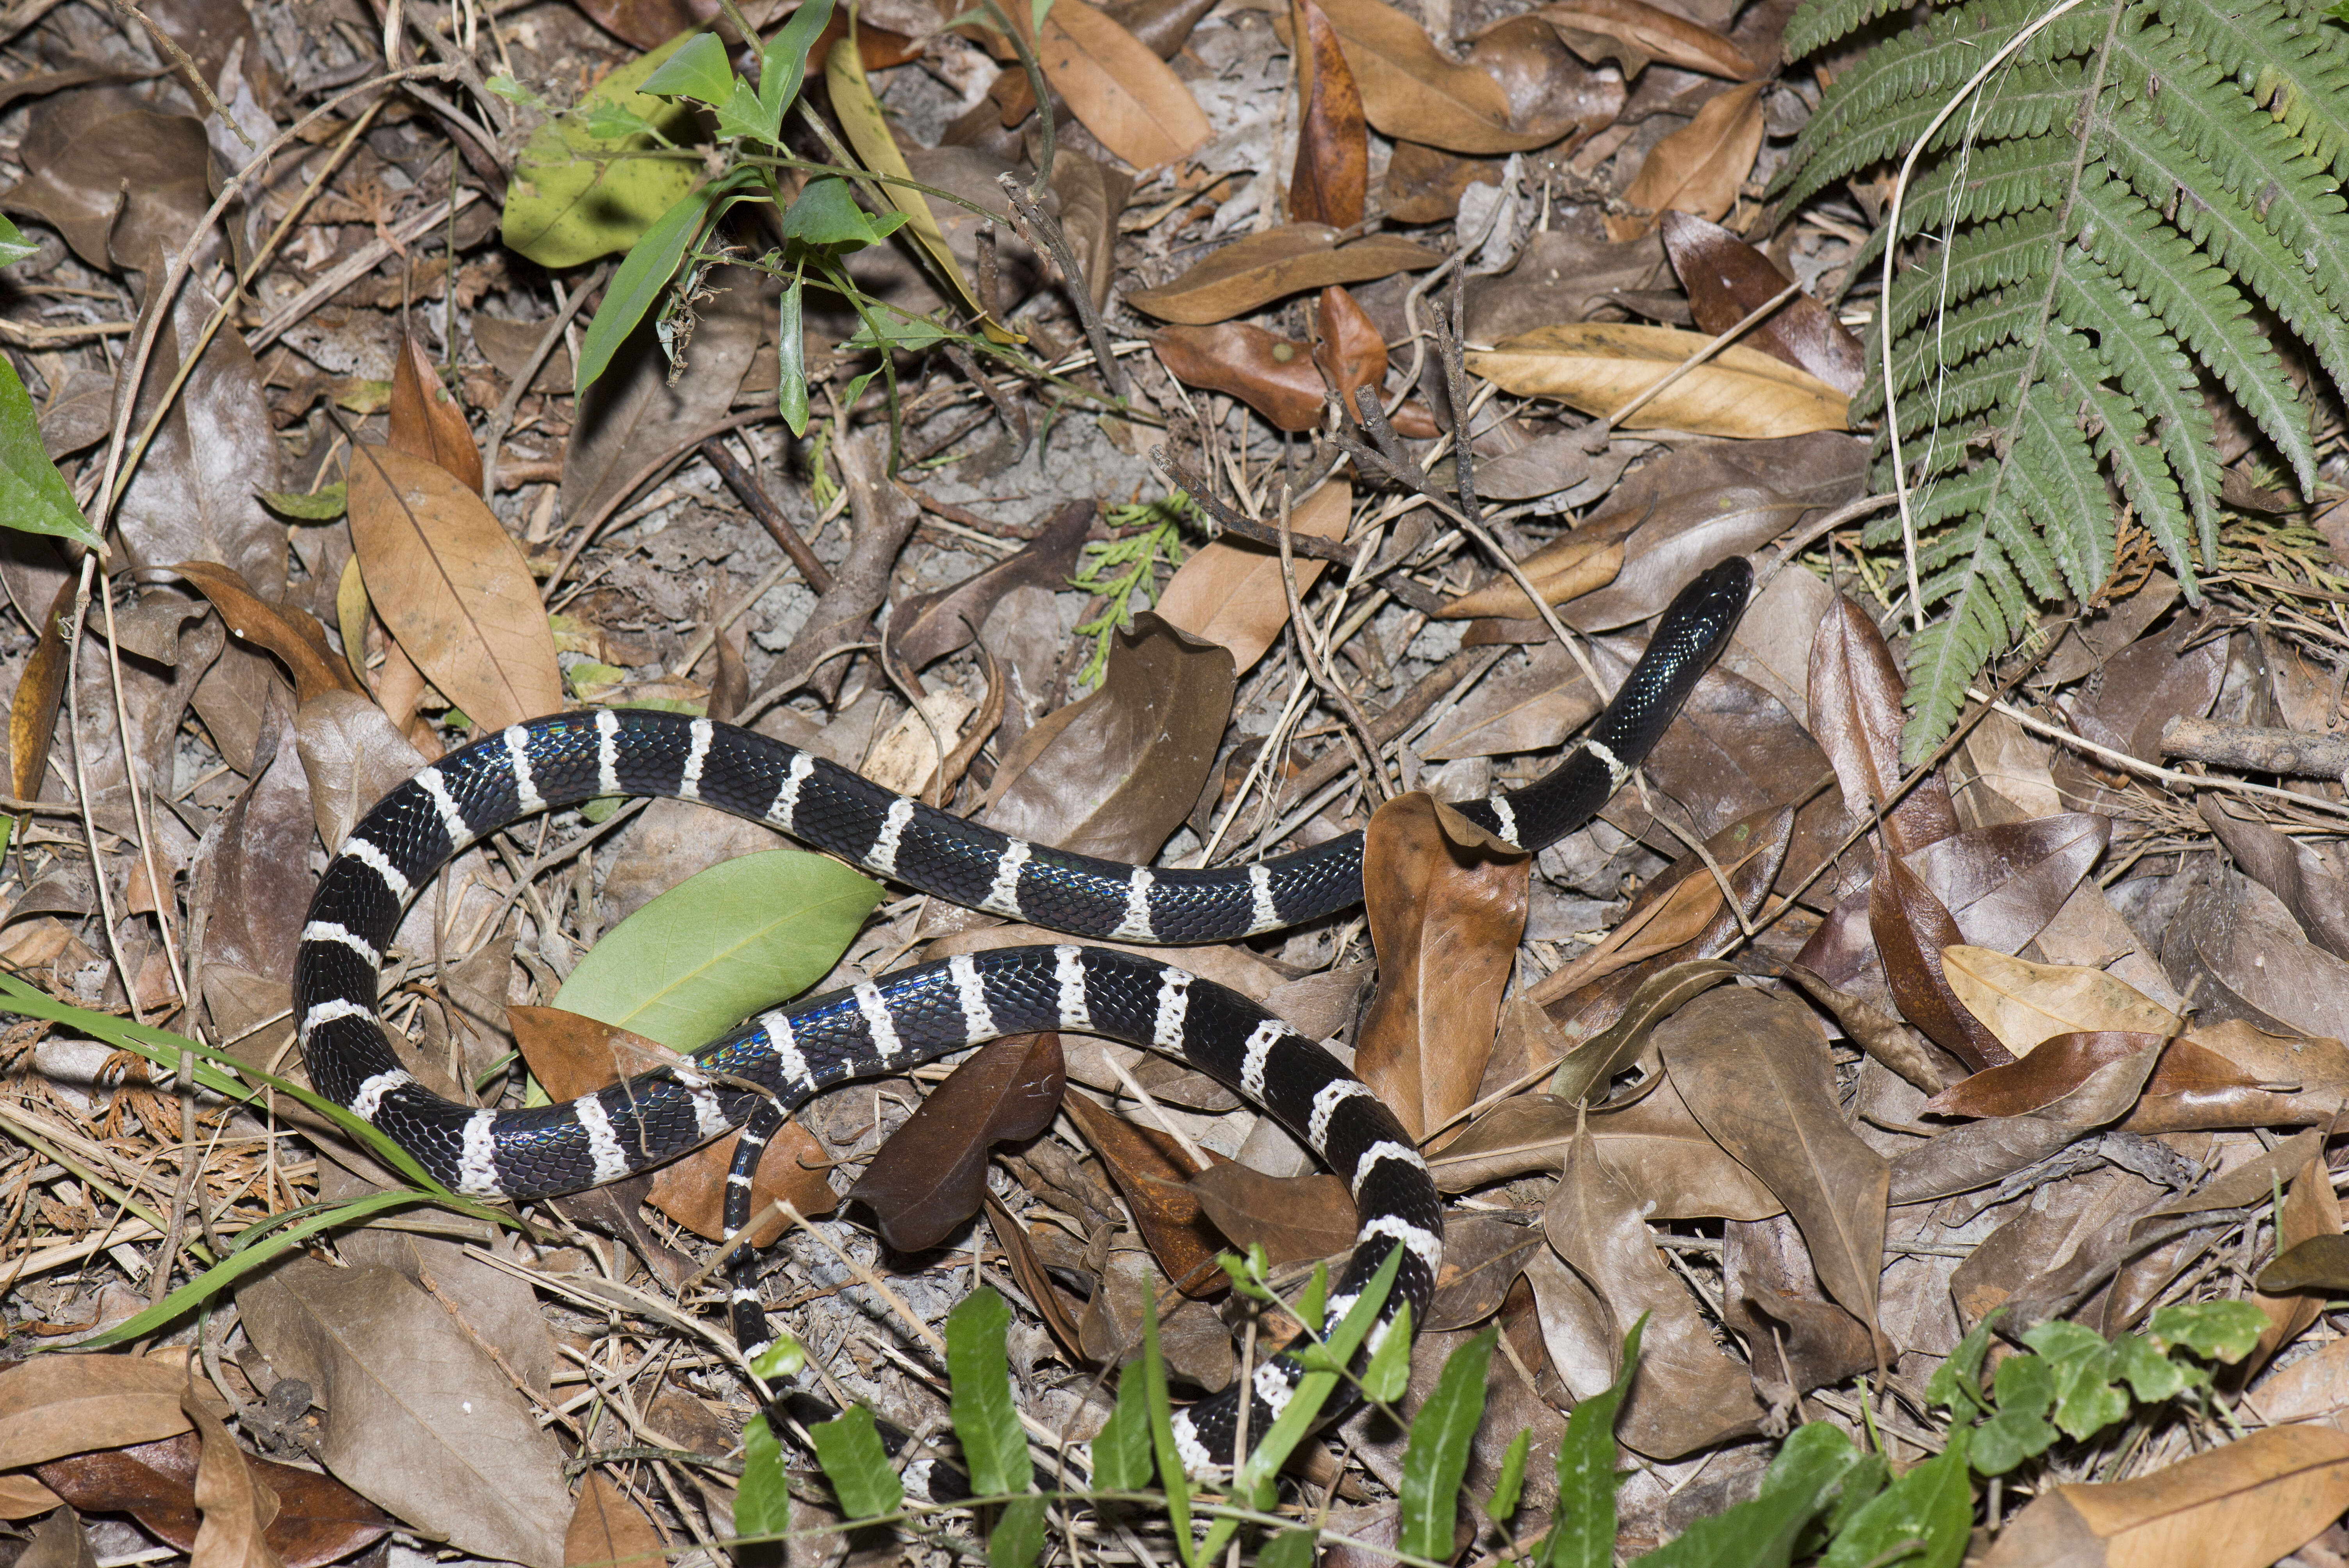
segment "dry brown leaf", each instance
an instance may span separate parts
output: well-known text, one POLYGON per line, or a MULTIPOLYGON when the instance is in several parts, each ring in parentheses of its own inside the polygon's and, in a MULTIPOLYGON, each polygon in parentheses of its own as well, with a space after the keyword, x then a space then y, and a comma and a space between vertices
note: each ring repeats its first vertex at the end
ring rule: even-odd
POLYGON ((356 447, 350 470, 349 519, 355 549, 373 605, 405 650, 440 691, 482 730, 492 730, 562 709, 565 701, 553 637, 533 578, 519 549, 478 495, 435 464, 387 448, 356 447))
POLYGON ((981 1208, 986 1193, 986 1165, 994 1144, 1033 1138, 1052 1122, 1061 1104, 1067 1080, 1058 1033, 1050 1032, 994 1040, 976 1052, 923 1099, 912 1117, 885 1141, 846 1195, 872 1207, 884 1239, 899 1251, 915 1253, 936 1245, 981 1208))
POLYGON ((1340 245, 1338 231, 1318 223, 1292 223, 1242 238, 1213 253, 1165 286, 1127 292, 1126 302, 1163 320, 1201 326, 1247 315, 1276 299, 1305 290, 1372 281, 1435 265, 1443 259, 1433 251, 1391 235, 1374 234, 1340 245))
POLYGON ((1300 97, 1305 104, 1289 192, 1289 218, 1349 229, 1362 221, 1367 192, 1368 149, 1361 97, 1333 28, 1314 0, 1292 0, 1292 37, 1297 36, 1299 21, 1309 47, 1299 56, 1300 97))
MULTIPOLYGON (((2313 1157, 2296 1173, 2286 1191, 2276 1222, 2276 1250, 2279 1256, 2318 1237, 2342 1237, 2341 1212, 2322 1155, 2313 1157)), ((2270 1320, 2251 1352, 2230 1376, 2231 1386, 2240 1387, 2317 1319, 2323 1306, 2323 1295, 2305 1293, 2276 1296, 2255 1291, 2251 1299, 2270 1320)))
MULTIPOLYGON (((1659 217, 1661 235, 1687 295, 1696 328, 1706 333, 1724 333, 1783 292, 1791 280, 1761 251, 1730 231, 1692 213, 1668 210, 1659 217)), ((1829 310, 1806 294, 1797 292, 1751 328, 1742 342, 1815 375, 1848 397, 1857 393, 1868 377, 1864 349, 1829 310)))
POLYGON ((663 1560, 665 1547, 644 1511, 598 1470, 590 1470, 585 1477, 564 1541, 564 1568, 648 1568, 663 1560))
POLYGON ((2103 970, 2088 966, 2042 964, 1961 944, 1942 953, 1942 974, 1960 1002, 2015 1057, 2023 1057, 2043 1041, 2063 1034, 2118 1030, 2166 1035, 2178 1027, 2177 1016, 2103 970))
POLYGON ((1546 147, 1573 130, 1575 122, 1513 129, 1507 95, 1490 75, 1446 57, 1417 20, 1377 0, 1322 0, 1322 10, 1339 36, 1359 88, 1365 119, 1383 134, 1466 154, 1495 155, 1546 147))
POLYGON ((1206 1215, 1237 1249, 1263 1244, 1271 1266, 1332 1257, 1349 1251, 1357 1238, 1357 1212, 1341 1181, 1323 1171, 1287 1178, 1271 1176, 1235 1162, 1216 1165, 1194 1176, 1188 1183, 1206 1215))
MULTIPOLYGON (((1654 385, 1711 343, 1709 336, 1668 328, 1610 323, 1580 323, 1540 328, 1467 354, 1467 367, 1514 395, 1552 397, 1590 414, 1608 416, 1654 385)), ((1741 438, 1764 438, 1847 428, 1847 400, 1827 385, 1766 355, 1732 345, 1638 407, 1623 423, 1630 428, 1666 428, 1741 438)))
POLYGON ((1636 77, 1648 62, 1657 59, 1692 71, 1743 81, 1765 74, 1744 52, 1720 36, 1683 17, 1638 0, 1557 0, 1531 13, 1551 25, 1565 42, 1594 65, 1611 57, 1620 64, 1626 77, 1636 77))
POLYGON ((145 1357, 117 1354, 39 1357, 0 1369, 0 1471, 18 1469, 71 1453, 148 1442, 188 1430, 191 1425, 179 1400, 188 1378, 186 1351, 181 1347, 145 1357))
MULTIPOLYGON (((1837 595, 1811 641, 1807 666, 1807 727, 1833 765, 1845 799, 1856 806, 1877 806, 1889 799, 1902 779, 1898 746, 1904 718, 1905 683, 1881 631, 1865 611, 1845 595, 1837 595)), ((1885 811, 1882 832, 1891 853, 1900 857, 1956 833, 1958 825, 1947 782, 1937 770, 1917 784, 1885 811)))
POLYGON ((1497 1027, 1500 1006, 1524 929, 1530 861, 1525 852, 1495 838, 1422 791, 1389 799, 1374 812, 1365 834, 1363 854, 1364 906, 1380 961, 1380 985, 1359 1034, 1355 1072, 1394 1112, 1415 1140, 1474 1104, 1497 1027))
MULTIPOLYGON (((1163 618, 1194 636, 1229 650, 1237 675, 1251 669, 1279 636, 1289 617, 1278 552, 1252 543, 1220 539, 1195 551, 1175 573, 1161 597, 1156 610, 1163 618)), ((1294 504, 1288 521, 1293 533, 1326 539, 1343 537, 1350 511, 1350 484, 1335 477, 1294 504)), ((1292 555, 1296 586, 1301 602, 1326 568, 1326 562, 1292 555)))
POLYGON ((1311 348, 1250 324, 1226 321, 1207 325, 1172 325, 1151 335, 1152 345, 1169 372, 1185 385, 1236 396, 1266 418, 1277 428, 1292 433, 1311 430, 1319 425, 1329 392, 1311 348))
POLYGON ((2108 1483, 2074 1483, 2043 1494, 2004 1524, 1982 1563, 1982 1568, 2264 1568, 2313 1539, 2349 1505, 2349 1435, 2322 1426, 2265 1429, 2135 1480, 2108 1483))
MULTIPOLYGON (((1229 1283, 1215 1261, 1220 1247, 1219 1236, 1187 1182, 1198 1171, 1167 1134, 1126 1121, 1082 1094, 1067 1096, 1062 1106, 1111 1173, 1154 1259, 1186 1296, 1202 1297, 1217 1294, 1229 1283)), ((1222 1157, 1209 1156, 1211 1165, 1222 1157)))
MULTIPOLYGON (((1569 535, 1535 552, 1520 564, 1547 603, 1557 605, 1610 583, 1621 570, 1626 549, 1621 541, 1609 542, 1569 535)), ((1444 604, 1437 614, 1440 619, 1528 618, 1537 613, 1515 577, 1505 573, 1444 604)))
POLYGON ((190 1568, 285 1568, 283 1562, 264 1534, 279 1511, 279 1497, 248 1468, 247 1459, 221 1421, 201 1400, 192 1382, 183 1388, 181 1404, 200 1435, 201 1456, 193 1480, 192 1500, 202 1519, 190 1550, 190 1568))
POLYGON ((78 583, 69 577, 60 587, 41 624, 35 650, 24 667, 12 697, 9 740, 13 793, 21 799, 38 799, 43 788, 69 665, 62 622, 70 609, 78 583))
POLYGON ((435 463, 477 494, 482 489, 482 462, 461 408, 447 389, 423 346, 413 335, 406 335, 395 363, 390 403, 388 443, 391 449, 435 463))
POLYGON ((347 662, 335 655, 316 619, 303 611, 263 602, 238 573, 212 562, 179 562, 168 568, 202 591, 219 612, 232 634, 266 648, 281 659, 294 676, 298 699, 305 703, 325 691, 337 690, 367 695, 350 671, 347 662))
MULTIPOLYGON (((1158 56, 1122 26, 1083 0, 1057 0, 1046 15, 1036 49, 1046 77, 1077 118, 1111 151, 1136 168, 1145 170, 1184 159, 1206 142, 1212 132, 1205 114, 1185 83, 1158 56)), ((1023 23, 1027 13, 1014 5, 1010 14, 1023 23)))
MULTIPOLYGON (((1624 204, 1653 214, 1668 209, 1694 213, 1713 222, 1726 216, 1736 203, 1742 185, 1752 170, 1763 138, 1764 119, 1761 99, 1764 83, 1752 82, 1719 92, 1701 108, 1689 125, 1658 141, 1623 196, 1624 204)), ((1639 237, 1653 226, 1653 218, 1610 215, 1605 221, 1609 238, 1619 242, 1639 237)))
POLYGON ((1868 899, 1868 926, 1883 965, 1887 985, 1904 1016, 1933 1040, 1978 1071, 2013 1059, 1998 1037, 1963 1005, 1946 974, 1944 953, 1956 947, 1959 932, 1947 908, 1900 860, 1879 853, 1868 899))

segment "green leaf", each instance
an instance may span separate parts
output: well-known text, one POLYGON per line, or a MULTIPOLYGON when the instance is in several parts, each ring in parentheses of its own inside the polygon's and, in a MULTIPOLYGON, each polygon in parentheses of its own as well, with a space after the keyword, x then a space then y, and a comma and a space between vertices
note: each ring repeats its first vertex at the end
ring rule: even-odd
POLYGON ((621 346, 666 289, 720 191, 713 185, 683 196, 647 229, 630 250, 607 285, 582 343, 574 380, 574 391, 583 394, 601 376, 621 346))
POLYGON ((1981 1374, 2000 1308, 1991 1312, 1971 1331, 1930 1375, 1925 1390, 1929 1404, 1951 1409, 1961 1416, 1989 1411, 1990 1406, 1981 1393, 1981 1374))
POLYGON ((807 1429, 818 1459, 846 1515, 853 1520, 874 1519, 895 1511, 904 1499, 903 1484, 892 1467, 868 1408, 854 1405, 836 1418, 807 1429))
POLYGON ((723 44, 713 33, 699 33, 686 39, 641 83, 641 94, 689 97, 713 106, 724 101, 736 80, 723 44))
POLYGON ((12 362, 0 356, 0 521, 18 531, 73 539, 94 550, 103 546, 85 519, 67 485, 43 448, 33 403, 12 362))
POLYGON ((1256 1559, 1257 1568, 1312 1568, 1317 1538, 1313 1531, 1302 1529, 1289 1529, 1276 1534, 1260 1547, 1256 1559))
POLYGON ((1836 1501, 1847 1482, 1871 1476, 1863 1462, 1868 1457, 1856 1450, 1841 1429, 1825 1422, 1811 1422, 1794 1430, 1765 1473, 1760 1496, 1694 1522, 1682 1535, 1658 1550, 1633 1560, 1639 1568, 1785 1568, 1804 1531, 1836 1501))
POLYGON ((579 112, 552 119, 534 132, 517 160, 503 208, 502 236, 506 245, 550 270, 567 270, 607 253, 628 250, 657 217, 671 210, 701 178, 698 158, 655 155, 660 145, 649 132, 636 132, 613 141, 600 140, 590 129, 598 105, 626 111, 675 141, 695 140, 698 110, 640 92, 641 85, 688 39, 682 36, 606 75, 582 100, 579 112))
POLYGON ((754 1417, 745 1425, 742 1436, 744 1468, 734 1506, 735 1531, 741 1537, 780 1536, 790 1529, 790 1497, 780 1443, 763 1415, 754 1417))
POLYGON ((759 1377, 769 1382, 794 1376, 805 1366, 806 1357, 803 1346, 790 1333, 778 1333, 774 1340, 750 1362, 751 1371, 759 1377))
POLYGON ((1151 1481, 1152 1461, 1148 1404, 1143 1367, 1132 1363, 1121 1372, 1115 1410, 1088 1448, 1093 1486, 1104 1491, 1135 1491, 1146 1488, 1151 1481))
POLYGON ((310 521, 326 521, 343 516, 347 509, 347 485, 346 481, 337 481, 313 492, 257 492, 260 500, 272 510, 285 516, 310 521))
POLYGON ((1174 1438, 1171 1423, 1171 1403, 1156 1313, 1154 1291, 1143 1295, 1143 1355, 1141 1368, 1149 1427, 1178 1555, 1186 1565, 1196 1562, 1190 1512, 1190 1482, 1174 1438))
POLYGON ((664 893, 604 935, 559 989, 554 1005, 686 1051, 705 1044, 740 1020, 806 988, 831 970, 881 896, 879 885, 828 857, 792 851, 770 851, 720 862, 664 893))
POLYGON ((1492 1493, 1481 1506, 1486 1517, 1496 1524, 1505 1524, 1514 1513, 1520 1497, 1530 1442, 1530 1429, 1519 1431, 1505 1451, 1499 1475, 1492 1493))
POLYGON ((1959 1568, 1970 1542, 1973 1502, 1968 1455, 1972 1429, 1961 1423, 1949 1429, 1949 1446, 1942 1454, 1920 1463, 1866 1503, 1845 1524, 1820 1562, 1823 1568, 1959 1568), (1893 1556, 1895 1549, 1909 1542, 1916 1543, 1908 1553, 1893 1556))
POLYGON ((756 91, 738 78, 734 78, 729 98, 717 107, 718 133, 722 138, 738 138, 761 143, 775 143, 781 139, 780 119, 763 104, 756 91))
POLYGON ((646 146, 658 146, 667 142, 659 127, 626 107, 605 102, 595 102, 584 106, 584 122, 587 135, 598 141, 608 141, 631 137, 642 138, 646 146))
POLYGON ((777 121, 800 93, 812 46, 824 30, 833 13, 833 0, 803 0, 761 54, 759 95, 777 121))
POLYGON ((1004 1505, 988 1541, 988 1568, 1032 1568, 1040 1558, 1044 1542, 1048 1500, 1040 1496, 1020 1497, 1004 1505))
POLYGON ((2058 1432, 2040 1415, 2024 1410, 2001 1411, 1976 1428, 1971 1446, 1971 1464, 1975 1470, 1986 1476, 2005 1474, 2027 1459, 2037 1456, 2052 1445, 2058 1432))
POLYGON ((802 320, 802 285, 801 277, 795 274, 783 290, 780 310, 778 351, 779 362, 779 412, 795 438, 804 438, 809 425, 810 410, 805 367, 802 320))
POLYGON ((1442 1560, 1452 1556, 1460 1491, 1475 1432, 1483 1419, 1486 1398, 1486 1373, 1499 1330, 1494 1326, 1456 1348, 1445 1360, 1435 1387, 1411 1423, 1401 1486, 1399 1549, 1405 1553, 1442 1560))
POLYGON ((4 215, 0 215, 0 267, 7 266, 29 258, 37 253, 39 248, 36 243, 26 242, 15 225, 4 215))
POLYGON ((2232 1365, 2250 1353, 2268 1324, 2264 1314, 2251 1301, 2212 1301, 2179 1304, 2158 1308, 2148 1317, 2145 1331, 2164 1345, 2183 1346, 2202 1357, 2232 1365))
POLYGON ((874 349, 885 346, 891 348, 918 351, 958 335, 932 318, 902 315, 885 305, 874 311, 846 342, 850 347, 874 349))
POLYGON ((1413 1336, 1410 1303, 1400 1304, 1393 1323, 1366 1365, 1361 1381, 1365 1398, 1390 1404, 1402 1398, 1408 1388, 1413 1336))
POLYGON ((950 1387, 950 1418, 963 1449, 973 1493, 982 1496, 1023 1492, 1030 1485, 1033 1471, 1025 1434, 1014 1408, 1005 1345, 1010 1313, 999 1294, 984 1286, 957 1305, 948 1316, 946 1332, 950 1387))
POLYGON ((811 181, 782 215, 782 237, 813 247, 857 247, 878 242, 906 222, 903 213, 893 211, 875 218, 857 206, 846 181, 833 175, 811 181))
MULTIPOLYGON (((2054 1397, 2055 1426, 2073 1438, 2084 1438, 2127 1416, 2129 1398, 2111 1381, 2116 1370, 2110 1347, 2102 1336, 2080 1325, 2059 1320, 2036 1326, 2022 1336, 2045 1365, 2054 1397)), ((2002 1366, 1998 1386, 2002 1408, 2010 1406, 2005 1366, 2002 1366)), ((2038 1402, 2034 1379, 2032 1399, 2038 1402)), ((2013 1357, 2010 1364, 2031 1358, 2013 1357)))
POLYGON ((1623 1399, 1636 1372, 1647 1315, 1643 1313, 1624 1339, 1619 1375, 1609 1388, 1577 1404, 1569 1415, 1556 1464, 1557 1495, 1551 1526, 1535 1558, 1538 1568, 1613 1568, 1617 1518, 1615 1495, 1626 1473, 1618 1471, 1613 1428, 1623 1399))

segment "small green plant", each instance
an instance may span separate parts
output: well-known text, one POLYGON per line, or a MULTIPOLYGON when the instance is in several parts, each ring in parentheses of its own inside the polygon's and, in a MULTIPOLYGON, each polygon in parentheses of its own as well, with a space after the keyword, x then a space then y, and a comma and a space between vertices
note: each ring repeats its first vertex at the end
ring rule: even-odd
POLYGON ((1161 560, 1178 567, 1185 557, 1181 537, 1185 526, 1195 526, 1196 508, 1179 490, 1155 501, 1111 508, 1106 525, 1120 537, 1087 544, 1071 585, 1103 597, 1103 613, 1076 628, 1076 636, 1093 640, 1093 649, 1076 677, 1079 686, 1094 686, 1102 678, 1114 634, 1131 627, 1134 614, 1155 605, 1158 593, 1155 568, 1161 560))

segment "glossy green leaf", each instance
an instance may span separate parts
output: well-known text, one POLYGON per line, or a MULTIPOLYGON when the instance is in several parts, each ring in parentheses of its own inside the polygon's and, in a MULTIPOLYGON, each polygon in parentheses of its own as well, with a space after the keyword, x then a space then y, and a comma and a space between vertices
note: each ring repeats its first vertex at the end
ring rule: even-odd
POLYGON ((1499 1329, 1491 1326, 1452 1351, 1439 1375, 1436 1386, 1411 1423, 1401 1486, 1399 1549, 1406 1553, 1439 1560, 1452 1556, 1460 1490, 1476 1429, 1483 1420, 1486 1398, 1486 1374, 1499 1329))
POLYGON ((781 1446, 763 1416, 755 1416, 745 1425, 742 1435, 744 1469, 734 1505, 735 1532, 743 1537, 779 1536, 790 1528, 790 1502, 788 1480, 783 1468, 781 1446))
POLYGON ((609 72, 584 98, 577 112, 551 119, 533 133, 516 161, 503 208, 502 234, 506 245, 552 271, 572 268, 603 255, 629 249, 657 219, 671 210, 702 178, 698 159, 658 154, 661 145, 649 131, 601 139, 591 129, 599 105, 625 111, 677 142, 697 139, 696 108, 643 93, 642 85, 690 37, 682 35, 640 59, 609 72))
POLYGON ((618 350, 666 290, 721 190, 715 184, 683 196, 643 233, 612 276, 584 337, 575 371, 574 390, 583 394, 602 375, 618 350))
POLYGON ((1974 1510, 1968 1455, 1972 1429, 1961 1423, 1951 1428, 1945 1452, 1918 1465, 1864 1504, 1839 1530, 1820 1563, 1824 1568, 1959 1568, 1970 1542, 1974 1510), (1906 1554, 1893 1554, 1908 1542, 1916 1543, 1906 1554))
POLYGON ((797 1375, 805 1367, 806 1356, 803 1346, 790 1333, 778 1333, 773 1341, 750 1362, 751 1371, 761 1378, 771 1382, 797 1375))
POLYGON ((27 242, 15 225, 4 215, 0 215, 0 267, 10 265, 36 254, 39 247, 36 243, 27 242))
POLYGON ((30 396, 11 362, 0 356, 0 522, 19 531, 73 539, 91 548, 100 548, 100 542, 85 519, 70 490, 42 446, 36 416, 30 396))
POLYGON ((761 98, 777 119, 800 94, 812 46, 828 25, 833 11, 833 0, 804 0, 762 51, 759 88, 761 98))
POLYGON ((647 95, 688 97, 714 106, 725 100, 736 80, 722 41, 712 33, 700 33, 685 39, 643 82, 639 90, 647 95))
POLYGON ((1616 1493, 1625 1475, 1618 1470, 1614 1424, 1637 1367, 1647 1315, 1643 1314, 1624 1339, 1619 1375, 1607 1390, 1578 1402, 1570 1413, 1556 1465, 1557 1495, 1551 1527, 1535 1558, 1539 1568, 1613 1568, 1617 1518, 1616 1493))
POLYGON ((1971 1449, 1971 1467, 1982 1475, 2002 1475, 2052 1446, 2058 1432, 2040 1413, 2025 1408, 2001 1411, 1981 1423, 1974 1432, 1971 1449))
POLYGON ((1816 1421, 1795 1429, 1765 1473, 1759 1497, 1693 1522, 1682 1534, 1661 1548, 1634 1559, 1634 1568, 1785 1568, 1804 1531, 1830 1507, 1847 1480, 1865 1474, 1860 1455, 1839 1428, 1816 1421))
POLYGON ((285 516, 304 521, 326 521, 343 516, 347 509, 347 483, 337 481, 313 492, 259 492, 259 499, 273 511, 285 516))
POLYGON ((1105 1491, 1133 1491, 1148 1488, 1153 1473, 1148 1406, 1143 1367, 1129 1364, 1121 1373, 1115 1408, 1110 1418, 1088 1447, 1093 1486, 1105 1491))
POLYGON ((722 138, 738 138, 761 143, 774 143, 781 139, 780 118, 767 108, 754 89, 738 78, 734 78, 727 99, 717 106, 718 133, 722 138))
POLYGON ((988 1539, 988 1561, 990 1568, 1034 1568, 1040 1555, 1045 1538, 1047 1500, 1040 1495, 1018 1498, 1002 1506, 999 1519, 988 1539))
POLYGON ((804 438, 809 425, 810 408, 806 379, 802 319, 802 281, 796 273, 784 287, 780 306, 778 353, 778 383, 779 412, 795 438, 804 438))
POLYGON ((1366 1365, 1361 1379, 1363 1392, 1368 1398, 1391 1404, 1402 1398, 1408 1387, 1413 1329, 1410 1303, 1404 1302, 1398 1306, 1393 1323, 1366 1365))
POLYGON ((811 181, 786 211, 781 222, 783 238, 816 247, 844 246, 854 247, 877 243, 905 222, 904 213, 893 211, 874 218, 857 205, 844 179, 829 176, 811 181))
POLYGON ((1981 1376, 1995 1322, 2003 1307, 1992 1310, 1960 1343, 1929 1377, 1926 1389, 1928 1402, 1961 1416, 1987 1412, 1991 1408, 1981 1388, 1981 1376))
POLYGON ((1514 1513, 1520 1499, 1530 1444, 1531 1430, 1520 1430, 1505 1451, 1500 1471, 1492 1493, 1481 1506, 1486 1517, 1496 1524, 1505 1524, 1514 1513))
POLYGON ((984 1286, 957 1305, 947 1317, 946 1333, 950 1388, 950 1418, 963 1451, 971 1487, 977 1496, 1024 1492, 1032 1480, 1032 1466, 1024 1432, 1013 1404, 1005 1346, 1010 1314, 1000 1295, 984 1286))
POLYGON ((893 1512, 903 1500, 904 1490, 880 1439, 870 1409, 854 1405, 840 1417, 807 1429, 819 1461, 847 1516, 853 1520, 873 1519, 893 1512))
POLYGON ((683 1051, 707 1043, 742 1019, 804 989, 829 972, 880 898, 881 886, 828 857, 792 851, 769 851, 720 862, 655 899, 604 936, 582 960, 557 993, 554 1006, 628 1029, 683 1051))

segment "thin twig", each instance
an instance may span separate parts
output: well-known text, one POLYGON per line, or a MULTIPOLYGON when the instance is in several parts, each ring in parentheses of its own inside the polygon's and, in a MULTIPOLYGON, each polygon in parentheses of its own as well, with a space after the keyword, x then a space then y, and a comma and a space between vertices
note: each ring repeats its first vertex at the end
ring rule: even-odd
POLYGON ((810 544, 744 465, 716 437, 701 443, 701 453, 737 498, 782 549, 808 585, 818 596, 830 591, 834 581, 829 568, 816 557, 810 544))
POLYGON ((1006 173, 997 177, 1028 237, 1040 243, 1060 268, 1068 284, 1068 293, 1093 351, 1097 369, 1112 396, 1123 401, 1129 395, 1124 371, 1114 356, 1105 322, 1093 303, 1089 281, 1082 267, 1077 262, 1060 224, 1022 187, 1016 175, 1006 173))
POLYGON ((487 427, 482 441, 483 499, 491 500, 495 492, 502 443, 512 424, 519 406, 541 367, 588 298, 607 281, 612 266, 607 263, 573 291, 568 300, 549 322, 496 408, 487 427))

